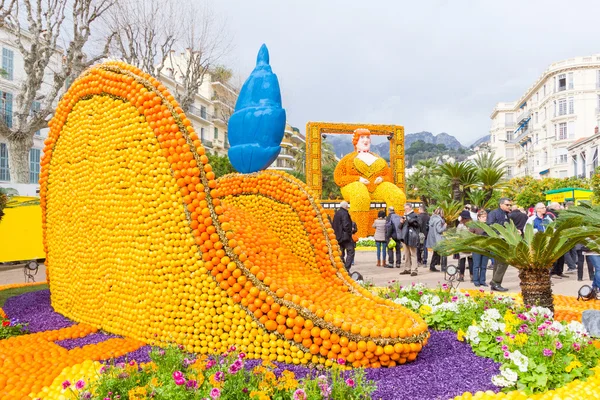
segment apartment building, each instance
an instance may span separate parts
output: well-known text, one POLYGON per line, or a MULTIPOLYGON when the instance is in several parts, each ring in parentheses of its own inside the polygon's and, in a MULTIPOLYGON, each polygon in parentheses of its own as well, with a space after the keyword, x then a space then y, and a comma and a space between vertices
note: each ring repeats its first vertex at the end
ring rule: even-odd
POLYGON ((599 123, 600 113, 600 55, 572 58, 551 64, 524 94, 517 101, 497 103, 491 114, 490 149, 498 156, 505 158, 509 177, 532 176, 536 178, 551 177, 560 178, 570 176, 569 147, 579 139, 589 136, 599 123))
POLYGON ((287 171, 296 171, 303 172, 304 162, 298 159, 298 155, 305 150, 306 141, 305 136, 301 134, 298 128, 293 127, 288 123, 286 123, 284 134, 284 137, 281 143, 281 150, 279 156, 271 165, 268 169, 271 169, 287 171))
MULTIPOLYGON (((2 71, 0 75, 0 117, 8 127, 12 129, 15 104, 16 98, 21 84, 26 78, 24 70, 24 60, 15 44, 16 38, 14 31, 5 27, 0 30, 0 44, 1 60, 0 67, 2 71)), ((39 193, 40 161, 43 155, 44 141, 48 134, 48 127, 35 132, 32 148, 29 153, 29 184, 17 184, 11 181, 11 176, 9 166, 8 144, 0 138, 0 187, 16 189, 20 195, 29 196, 35 196, 39 193)), ((39 111, 46 94, 51 90, 53 79, 51 71, 59 71, 62 65, 63 49, 57 48, 46 71, 42 86, 31 108, 32 113, 39 111)), ((22 40, 27 47, 31 38, 28 32, 22 31, 22 40)))

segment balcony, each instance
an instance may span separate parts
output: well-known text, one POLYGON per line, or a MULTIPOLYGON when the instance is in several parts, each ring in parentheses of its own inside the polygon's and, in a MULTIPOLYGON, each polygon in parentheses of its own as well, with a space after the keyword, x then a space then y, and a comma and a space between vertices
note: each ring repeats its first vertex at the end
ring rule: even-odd
POLYGON ((517 132, 519 134, 512 140, 508 142, 510 143, 520 143, 524 141, 528 138, 530 137, 531 131, 526 127, 517 132))
POLYGON ((206 110, 203 110, 191 105, 188 110, 189 113, 204 120, 208 122, 211 122, 213 116, 209 114, 207 114, 206 110))
POLYGON ((201 141, 203 146, 206 147, 211 148, 213 147, 213 143, 210 141, 203 139, 201 141))
POLYGON ((526 120, 531 117, 531 111, 527 110, 529 111, 524 111, 519 114, 517 118, 517 124, 520 125, 526 120))
POLYGON ((224 141, 220 139, 214 139, 213 142, 213 147, 216 149, 224 149, 225 147, 224 141))

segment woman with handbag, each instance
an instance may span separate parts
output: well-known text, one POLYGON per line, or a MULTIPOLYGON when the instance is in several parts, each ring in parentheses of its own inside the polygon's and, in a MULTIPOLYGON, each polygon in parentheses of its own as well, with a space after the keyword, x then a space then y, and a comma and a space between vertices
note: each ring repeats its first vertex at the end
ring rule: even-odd
POLYGON ((377 252, 377 265, 378 267, 386 265, 386 248, 387 244, 386 239, 386 212, 382 210, 378 212, 378 218, 374 222, 372 226, 375 230, 374 238, 375 240, 377 252))

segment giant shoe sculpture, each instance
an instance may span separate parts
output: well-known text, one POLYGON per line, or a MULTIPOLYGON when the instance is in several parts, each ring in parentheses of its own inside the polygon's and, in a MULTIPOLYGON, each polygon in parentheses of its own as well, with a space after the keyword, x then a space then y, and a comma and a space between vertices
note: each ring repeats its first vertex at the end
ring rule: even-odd
POLYGON ((395 303, 378 297, 360 287, 347 274, 340 260, 339 249, 326 215, 301 181, 283 173, 264 171, 246 175, 234 174, 216 180, 199 137, 175 100, 160 82, 135 68, 120 62, 109 62, 90 69, 75 81, 58 105, 44 152, 40 189, 51 300, 55 310, 76 321, 86 322, 105 330, 156 345, 176 343, 198 353, 221 353, 234 344, 250 357, 297 363, 328 363, 341 357, 354 366, 391 366, 414 360, 429 336, 426 324, 418 315, 395 303))

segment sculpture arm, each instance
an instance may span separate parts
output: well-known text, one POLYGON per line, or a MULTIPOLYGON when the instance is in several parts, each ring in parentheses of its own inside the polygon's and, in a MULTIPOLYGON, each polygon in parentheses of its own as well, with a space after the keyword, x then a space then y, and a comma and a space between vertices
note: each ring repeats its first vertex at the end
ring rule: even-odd
POLYGON ((353 157, 345 156, 337 165, 334 171, 334 181, 339 187, 343 187, 351 183, 359 180, 360 176, 354 167, 351 165, 353 157))
POLYGON ((384 168, 375 175, 375 179, 381 177, 385 183, 386 182, 394 183, 394 180, 391 168, 386 163, 386 167, 384 168))

